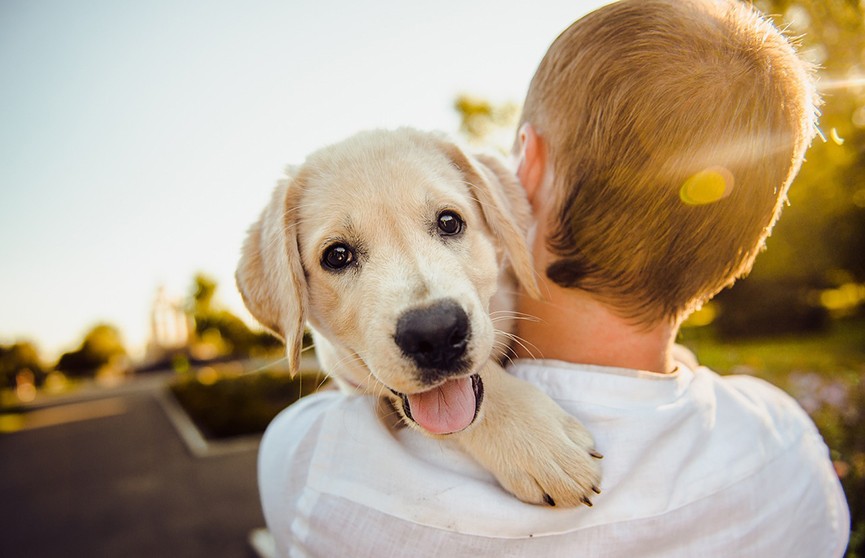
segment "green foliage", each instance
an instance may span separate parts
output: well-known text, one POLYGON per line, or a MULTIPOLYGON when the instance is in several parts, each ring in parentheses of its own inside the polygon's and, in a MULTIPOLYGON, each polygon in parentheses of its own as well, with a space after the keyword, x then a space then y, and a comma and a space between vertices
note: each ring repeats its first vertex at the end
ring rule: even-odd
POLYGON ((218 286, 214 280, 204 274, 200 273, 195 276, 189 299, 188 307, 194 319, 197 340, 208 343, 214 350, 217 356, 227 356, 239 358, 262 355, 278 351, 283 345, 278 339, 266 332, 260 331, 253 331, 238 317, 218 305, 215 296, 218 286))
POLYGON ((214 302, 214 297, 218 286, 216 281, 203 273, 199 273, 194 276, 191 297, 191 311, 193 315, 206 315, 213 312, 214 302))
POLYGON ((700 363, 720 373, 753 374, 764 378, 776 385, 786 388, 790 374, 813 372, 828 378, 848 377, 855 378, 865 373, 865 319, 835 320, 825 332, 807 334, 793 333, 780 336, 730 340, 720 338, 714 330, 714 325, 706 327, 686 327, 681 329, 678 341, 692 349, 698 357, 700 363))
POLYGON ((94 376, 103 367, 110 364, 115 364, 127 354, 120 332, 114 326, 107 324, 99 324, 92 328, 86 335, 81 345, 77 350, 63 354, 56 365, 57 370, 74 377, 94 376))
POLYGON ((755 277, 719 294, 714 301, 720 308, 719 316, 713 322, 714 329, 721 338, 730 339, 803 332, 823 331, 829 324, 829 312, 820 302, 817 294, 820 285, 808 283, 804 280, 765 280, 755 277))
POLYGON ((187 375, 170 386, 174 395, 196 424, 207 437, 217 439, 263 432, 272 419, 282 410, 303 396, 313 392, 323 384, 325 377, 319 374, 300 374, 293 378, 286 373, 264 371, 252 374, 236 376, 228 375, 187 375))
POLYGON ((515 102, 494 103, 488 100, 461 93, 454 102, 454 108, 460 116, 460 131, 472 144, 494 147, 503 152, 509 151, 514 138, 517 121, 520 111, 520 106, 515 102))
POLYGON ((36 385, 42 385, 46 376, 46 371, 35 345, 26 341, 7 346, 0 345, 0 388, 16 388, 18 373, 30 373, 36 385))

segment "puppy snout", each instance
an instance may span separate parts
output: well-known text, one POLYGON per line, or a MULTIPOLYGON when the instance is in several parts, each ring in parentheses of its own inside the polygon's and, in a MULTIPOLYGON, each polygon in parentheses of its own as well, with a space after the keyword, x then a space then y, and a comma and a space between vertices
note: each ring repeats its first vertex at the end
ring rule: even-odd
POLYGON ((410 358, 422 369, 432 369, 442 372, 460 372, 465 366, 464 358, 470 333, 469 319, 466 313, 458 303, 452 300, 445 300, 428 307, 410 310, 406 312, 398 319, 395 336, 395 341, 405 355, 410 358))

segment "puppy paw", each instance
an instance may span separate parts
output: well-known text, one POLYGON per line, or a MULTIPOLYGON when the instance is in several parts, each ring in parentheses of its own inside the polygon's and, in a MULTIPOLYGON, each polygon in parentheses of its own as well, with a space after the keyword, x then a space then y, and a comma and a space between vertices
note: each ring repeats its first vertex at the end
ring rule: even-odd
POLYGON ((595 449, 592 437, 578 421, 562 412, 556 424, 546 423, 543 430, 533 428, 513 441, 513 446, 509 451, 523 455, 502 460, 502 467, 490 468, 502 486, 518 498, 529 503, 560 507, 593 506, 593 500, 600 492, 602 455, 595 449))
POLYGON ((596 450, 592 436, 579 421, 566 413, 545 394, 535 387, 514 377, 499 369, 498 373, 490 373, 484 376, 487 393, 481 415, 472 428, 456 437, 464 449, 492 473, 503 487, 521 500, 534 504, 561 507, 592 506, 593 499, 600 493, 601 467, 600 461, 603 456, 596 450))

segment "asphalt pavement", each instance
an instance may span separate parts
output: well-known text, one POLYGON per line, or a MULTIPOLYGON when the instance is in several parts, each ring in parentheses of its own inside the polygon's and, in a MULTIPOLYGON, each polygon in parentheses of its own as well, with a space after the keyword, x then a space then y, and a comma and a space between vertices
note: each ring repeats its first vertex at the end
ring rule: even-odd
POLYGON ((7 557, 122 557, 254 557, 248 539, 251 530, 264 526, 257 490, 255 445, 246 444, 243 449, 196 457, 182 441, 159 399, 165 396, 160 383, 144 389, 122 390, 28 410, 28 428, 9 434, 0 434, 0 555, 7 557))

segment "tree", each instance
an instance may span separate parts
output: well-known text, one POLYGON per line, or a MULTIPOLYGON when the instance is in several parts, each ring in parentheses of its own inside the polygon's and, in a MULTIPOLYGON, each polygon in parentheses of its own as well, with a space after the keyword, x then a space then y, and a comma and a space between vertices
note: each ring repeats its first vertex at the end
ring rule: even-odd
POLYGON ((32 375, 35 385, 42 385, 46 376, 46 370, 35 345, 26 341, 22 341, 9 346, 0 345, 0 387, 15 388, 17 384, 19 375, 28 371, 32 375))
POLYGON ((195 333, 198 340, 210 348, 209 352, 214 356, 247 357, 275 351, 281 347, 280 341, 268 333, 252 331, 242 320, 216 303, 215 294, 218 287, 217 282, 203 273, 195 275, 190 295, 189 307, 195 322, 195 333))
POLYGON ((87 333, 81 345, 77 350, 62 354, 55 368, 69 376, 82 377, 95 376, 100 370, 109 365, 115 365, 121 367, 125 365, 118 363, 128 354, 123 344, 121 335, 117 328, 108 324, 98 324, 87 333))
POLYGON ((193 316, 198 316, 210 314, 214 311, 214 296, 218 286, 216 281, 203 273, 199 273, 194 276, 191 297, 191 308, 193 316))
POLYGON ((514 139, 515 129, 521 108, 517 103, 511 102, 496 104, 488 100, 466 94, 460 94, 454 102, 454 108, 460 116, 460 131, 467 139, 472 144, 496 148, 504 152, 508 152, 514 139))

